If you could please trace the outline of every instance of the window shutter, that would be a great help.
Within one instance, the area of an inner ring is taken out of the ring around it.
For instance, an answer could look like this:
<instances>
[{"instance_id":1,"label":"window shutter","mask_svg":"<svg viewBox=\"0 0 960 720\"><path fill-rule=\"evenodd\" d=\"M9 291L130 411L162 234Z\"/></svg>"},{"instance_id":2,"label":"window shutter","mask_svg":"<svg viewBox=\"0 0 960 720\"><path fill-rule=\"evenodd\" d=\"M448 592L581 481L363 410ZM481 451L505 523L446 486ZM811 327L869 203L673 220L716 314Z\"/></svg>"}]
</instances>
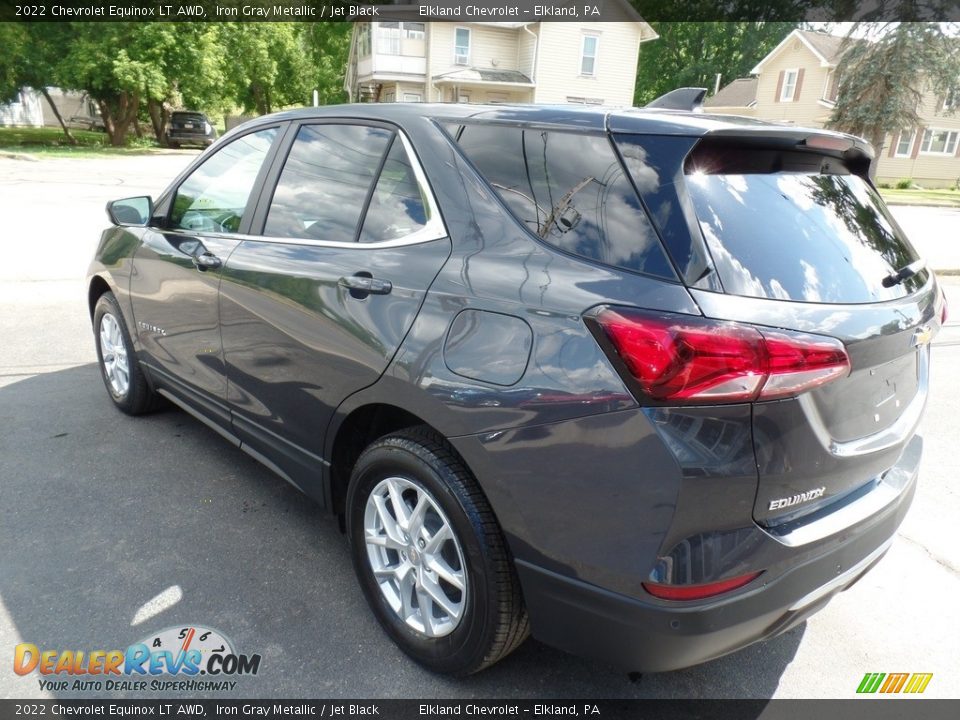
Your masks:
<instances>
[{"instance_id":1,"label":"window shutter","mask_svg":"<svg viewBox=\"0 0 960 720\"><path fill-rule=\"evenodd\" d=\"M795 102L799 100L801 89L805 71L803 67L798 70L796 82L793 95L793 99Z\"/></svg>"},{"instance_id":2,"label":"window shutter","mask_svg":"<svg viewBox=\"0 0 960 720\"><path fill-rule=\"evenodd\" d=\"M776 88L775 95L775 102L781 102L781 95L784 79L785 71L780 71Z\"/></svg>"},{"instance_id":3,"label":"window shutter","mask_svg":"<svg viewBox=\"0 0 960 720\"><path fill-rule=\"evenodd\" d=\"M901 132L896 132L892 134L891 139L888 155L888 157L894 158L896 150L900 137L902 130Z\"/></svg>"},{"instance_id":4,"label":"window shutter","mask_svg":"<svg viewBox=\"0 0 960 720\"><path fill-rule=\"evenodd\" d=\"M920 125L917 130L916 140L911 154L911 158L913 159L917 158L919 153L925 131L925 127Z\"/></svg>"}]
</instances>

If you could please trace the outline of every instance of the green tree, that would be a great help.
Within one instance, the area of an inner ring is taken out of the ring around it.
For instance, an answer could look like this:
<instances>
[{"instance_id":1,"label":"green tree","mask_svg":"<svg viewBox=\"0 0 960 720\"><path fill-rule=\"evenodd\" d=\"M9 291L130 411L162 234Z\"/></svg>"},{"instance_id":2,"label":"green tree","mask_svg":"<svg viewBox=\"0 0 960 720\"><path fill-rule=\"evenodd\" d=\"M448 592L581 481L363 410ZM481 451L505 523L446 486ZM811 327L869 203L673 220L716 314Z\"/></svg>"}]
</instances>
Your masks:
<instances>
[{"instance_id":1,"label":"green tree","mask_svg":"<svg viewBox=\"0 0 960 720\"><path fill-rule=\"evenodd\" d=\"M671 90L681 87L706 87L712 93L717 74L721 74L721 84L726 84L737 78L747 75L753 66L799 25L795 22L769 21L750 22L655 22L650 24L661 38L642 44L634 99L636 105L643 105Z\"/></svg>"},{"instance_id":2,"label":"green tree","mask_svg":"<svg viewBox=\"0 0 960 720\"><path fill-rule=\"evenodd\" d=\"M73 22L63 25L69 29L69 42L62 47L63 54L59 73L62 87L85 91L97 103L111 144L115 146L124 146L131 123L136 121L145 86L157 81L158 74L155 68L137 58L136 53L132 51L136 34L132 31L133 23L93 23Z\"/></svg>"},{"instance_id":3,"label":"green tree","mask_svg":"<svg viewBox=\"0 0 960 720\"><path fill-rule=\"evenodd\" d=\"M324 105L345 102L347 98L343 89L344 75L348 60L350 40L352 29L351 23L333 22L307 23L304 28L304 38L307 48L314 89L318 90L319 104Z\"/></svg>"},{"instance_id":4,"label":"green tree","mask_svg":"<svg viewBox=\"0 0 960 720\"><path fill-rule=\"evenodd\" d=\"M865 137L874 147L876 156L870 167L871 178L876 174L876 158L881 154L887 134L919 125L918 109L925 93L930 93L939 107L947 97L960 98L960 40L945 33L941 24L932 22L904 22L894 23L860 22L852 27L845 43L846 48L838 67L839 79L838 99L829 123L829 127ZM952 103L950 112L955 112L956 103Z\"/></svg>"},{"instance_id":5,"label":"green tree","mask_svg":"<svg viewBox=\"0 0 960 720\"><path fill-rule=\"evenodd\" d=\"M117 59L116 74L132 85L140 84L141 98L145 101L153 130L158 142L163 143L171 109L182 106L209 112L221 110L226 103L224 84L226 57L222 42L222 26L214 23L141 23L127 48L127 56Z\"/></svg>"},{"instance_id":6,"label":"green tree","mask_svg":"<svg viewBox=\"0 0 960 720\"><path fill-rule=\"evenodd\" d=\"M304 23L247 22L224 23L223 30L224 45L230 61L227 67L226 80L232 96L245 111L253 111L262 115L284 106L306 104L312 91L312 70L305 40Z\"/></svg>"},{"instance_id":7,"label":"green tree","mask_svg":"<svg viewBox=\"0 0 960 720\"><path fill-rule=\"evenodd\" d=\"M62 23L0 23L0 47L4 48L0 56L0 101L9 101L16 97L22 87L29 86L42 94L60 124L69 144L77 144L46 87L60 85L61 73L62 47L69 39L69 28Z\"/></svg>"}]
</instances>

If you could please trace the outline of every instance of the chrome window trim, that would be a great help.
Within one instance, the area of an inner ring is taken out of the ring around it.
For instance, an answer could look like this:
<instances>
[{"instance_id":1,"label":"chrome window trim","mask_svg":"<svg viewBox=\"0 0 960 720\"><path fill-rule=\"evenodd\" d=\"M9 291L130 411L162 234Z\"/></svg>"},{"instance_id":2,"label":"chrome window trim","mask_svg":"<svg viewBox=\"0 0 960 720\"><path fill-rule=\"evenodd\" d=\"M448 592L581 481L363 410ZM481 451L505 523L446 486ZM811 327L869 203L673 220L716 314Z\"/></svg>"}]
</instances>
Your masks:
<instances>
[{"instance_id":1,"label":"chrome window trim","mask_svg":"<svg viewBox=\"0 0 960 720\"><path fill-rule=\"evenodd\" d=\"M435 241L449 236L437 203L424 171L410 141L401 129L395 127L393 130L400 139L412 168L419 188L427 207L428 220L426 224L418 230L402 237L384 241L367 243L359 242L326 241L309 238L291 238L269 235L249 235L230 234L225 237L238 238L244 241L252 241L320 247L366 249L392 248ZM212 233L206 234L211 237L218 236Z\"/></svg>"}]
</instances>

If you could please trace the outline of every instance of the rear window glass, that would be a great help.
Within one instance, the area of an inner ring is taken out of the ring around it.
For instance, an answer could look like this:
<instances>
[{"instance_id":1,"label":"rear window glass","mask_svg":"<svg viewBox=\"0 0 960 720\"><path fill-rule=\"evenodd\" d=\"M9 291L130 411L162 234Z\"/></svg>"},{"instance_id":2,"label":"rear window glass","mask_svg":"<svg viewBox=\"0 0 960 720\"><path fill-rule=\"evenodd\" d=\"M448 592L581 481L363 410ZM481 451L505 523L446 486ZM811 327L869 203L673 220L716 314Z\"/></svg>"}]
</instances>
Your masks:
<instances>
[{"instance_id":1,"label":"rear window glass","mask_svg":"<svg viewBox=\"0 0 960 720\"><path fill-rule=\"evenodd\" d=\"M885 278L919 258L873 189L860 177L848 174L827 174L814 170L783 172L730 172L729 164L722 173L712 173L709 164L688 163L686 179L701 229L725 291L735 295L795 301L831 303L865 303L902 297L921 287L926 278L925 270L893 288L882 285Z\"/></svg>"},{"instance_id":2,"label":"rear window glass","mask_svg":"<svg viewBox=\"0 0 960 720\"><path fill-rule=\"evenodd\" d=\"M495 125L467 125L447 128L457 139L463 151L515 216L534 234L546 242L565 251L609 265L670 279L676 277L649 220L607 137Z\"/></svg>"}]
</instances>

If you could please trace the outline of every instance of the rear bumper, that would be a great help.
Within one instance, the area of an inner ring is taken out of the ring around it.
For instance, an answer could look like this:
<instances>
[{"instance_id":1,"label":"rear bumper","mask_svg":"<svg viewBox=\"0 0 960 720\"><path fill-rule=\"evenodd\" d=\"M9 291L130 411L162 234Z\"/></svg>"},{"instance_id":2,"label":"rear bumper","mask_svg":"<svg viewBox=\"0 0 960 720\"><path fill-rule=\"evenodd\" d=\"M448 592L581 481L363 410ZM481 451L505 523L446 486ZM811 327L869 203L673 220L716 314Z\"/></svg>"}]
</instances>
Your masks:
<instances>
[{"instance_id":1,"label":"rear bumper","mask_svg":"<svg viewBox=\"0 0 960 720\"><path fill-rule=\"evenodd\" d=\"M631 671L650 672L675 670L708 661L785 632L822 608L835 595L850 587L883 557L914 497L921 441L917 437L901 470L907 473L900 494L876 513L822 541L799 548L782 548L795 553L794 563L787 557L744 588L720 599L701 602L669 602L650 597L648 601L633 598L518 560L517 565L535 638L565 651L606 661ZM769 535L769 541L782 546L781 541Z\"/></svg>"},{"instance_id":2,"label":"rear bumper","mask_svg":"<svg viewBox=\"0 0 960 720\"><path fill-rule=\"evenodd\" d=\"M168 142L175 142L189 144L210 145L216 140L216 136L209 135L202 133L195 133L180 131L168 131L167 136Z\"/></svg>"}]
</instances>

